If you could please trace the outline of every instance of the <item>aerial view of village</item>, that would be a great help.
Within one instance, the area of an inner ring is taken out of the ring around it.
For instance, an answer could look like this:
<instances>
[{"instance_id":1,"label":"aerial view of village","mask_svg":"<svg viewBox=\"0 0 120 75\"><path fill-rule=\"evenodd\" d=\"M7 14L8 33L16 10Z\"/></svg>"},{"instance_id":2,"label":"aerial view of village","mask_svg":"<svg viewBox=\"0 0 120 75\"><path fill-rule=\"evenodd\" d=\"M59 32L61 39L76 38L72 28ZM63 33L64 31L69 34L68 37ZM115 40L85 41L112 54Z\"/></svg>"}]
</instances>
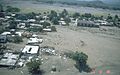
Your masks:
<instances>
[{"instance_id":1,"label":"aerial view of village","mask_svg":"<svg viewBox=\"0 0 120 75\"><path fill-rule=\"evenodd\" d=\"M120 0L0 0L0 75L120 75Z\"/></svg>"}]
</instances>

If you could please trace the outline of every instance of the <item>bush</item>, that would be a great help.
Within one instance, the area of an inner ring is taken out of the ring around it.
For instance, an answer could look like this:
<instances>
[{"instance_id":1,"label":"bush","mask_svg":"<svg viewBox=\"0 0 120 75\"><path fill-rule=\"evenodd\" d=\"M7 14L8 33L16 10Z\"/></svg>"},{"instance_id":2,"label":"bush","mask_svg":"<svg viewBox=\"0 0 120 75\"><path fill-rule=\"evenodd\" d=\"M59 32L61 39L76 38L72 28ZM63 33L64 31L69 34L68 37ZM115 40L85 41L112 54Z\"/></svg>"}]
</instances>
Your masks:
<instances>
[{"instance_id":1,"label":"bush","mask_svg":"<svg viewBox=\"0 0 120 75\"><path fill-rule=\"evenodd\" d=\"M56 32L57 31L55 26L51 26L51 30L54 32Z\"/></svg>"},{"instance_id":2,"label":"bush","mask_svg":"<svg viewBox=\"0 0 120 75\"><path fill-rule=\"evenodd\" d=\"M43 22L42 24L44 29L45 28L47 28L45 27L52 25L48 22Z\"/></svg>"},{"instance_id":3,"label":"bush","mask_svg":"<svg viewBox=\"0 0 120 75\"><path fill-rule=\"evenodd\" d=\"M13 42L16 43L18 43L23 42L22 37L18 36L14 36L13 38Z\"/></svg>"},{"instance_id":4,"label":"bush","mask_svg":"<svg viewBox=\"0 0 120 75\"><path fill-rule=\"evenodd\" d=\"M31 61L26 64L26 65L28 68L29 72L33 74L36 73L40 72L40 68L41 62L40 60L31 60Z\"/></svg>"},{"instance_id":5,"label":"bush","mask_svg":"<svg viewBox=\"0 0 120 75\"><path fill-rule=\"evenodd\" d=\"M13 21L10 21L9 24L10 24L8 28L11 29L16 29L17 27L17 22Z\"/></svg>"},{"instance_id":6,"label":"bush","mask_svg":"<svg viewBox=\"0 0 120 75\"><path fill-rule=\"evenodd\" d=\"M6 30L2 27L0 27L0 34L4 32Z\"/></svg>"}]
</instances>

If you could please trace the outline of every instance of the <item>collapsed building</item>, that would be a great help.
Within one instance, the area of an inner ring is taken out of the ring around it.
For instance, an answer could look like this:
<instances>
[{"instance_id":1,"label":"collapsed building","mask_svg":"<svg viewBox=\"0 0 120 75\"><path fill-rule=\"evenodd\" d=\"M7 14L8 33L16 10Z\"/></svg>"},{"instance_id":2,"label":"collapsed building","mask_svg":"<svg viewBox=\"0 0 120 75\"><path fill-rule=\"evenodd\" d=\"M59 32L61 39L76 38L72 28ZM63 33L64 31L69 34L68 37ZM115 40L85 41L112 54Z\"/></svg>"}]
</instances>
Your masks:
<instances>
[{"instance_id":1,"label":"collapsed building","mask_svg":"<svg viewBox=\"0 0 120 75\"><path fill-rule=\"evenodd\" d=\"M17 63L20 57L20 54L14 53L5 53L0 60L0 66L2 67L6 67L15 66Z\"/></svg>"}]
</instances>

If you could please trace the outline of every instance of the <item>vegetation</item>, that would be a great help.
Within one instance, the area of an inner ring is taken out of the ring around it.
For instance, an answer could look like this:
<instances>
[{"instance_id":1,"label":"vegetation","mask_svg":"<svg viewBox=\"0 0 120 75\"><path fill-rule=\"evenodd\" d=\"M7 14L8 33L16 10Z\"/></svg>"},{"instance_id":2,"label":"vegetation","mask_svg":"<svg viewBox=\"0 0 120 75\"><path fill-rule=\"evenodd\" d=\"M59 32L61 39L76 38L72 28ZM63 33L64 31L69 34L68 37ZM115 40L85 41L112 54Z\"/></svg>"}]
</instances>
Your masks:
<instances>
[{"instance_id":1,"label":"vegetation","mask_svg":"<svg viewBox=\"0 0 120 75\"><path fill-rule=\"evenodd\" d=\"M6 12L20 12L20 9L15 7L9 6L7 6Z\"/></svg>"},{"instance_id":2,"label":"vegetation","mask_svg":"<svg viewBox=\"0 0 120 75\"><path fill-rule=\"evenodd\" d=\"M55 3L59 3L69 5L75 5L79 6L92 7L96 8L109 9L116 10L120 10L120 9L119 5L114 6L116 5L111 5L110 3L110 5L103 2L99 0L91 1L86 1L82 0L84 1L78 0L79 1L69 0L35 0L38 1L51 4ZM116 8L116 6L117 6L117 7Z\"/></svg>"},{"instance_id":3,"label":"vegetation","mask_svg":"<svg viewBox=\"0 0 120 75\"><path fill-rule=\"evenodd\" d=\"M13 19L13 21L10 21L9 24L10 24L8 28L11 29L16 29L17 27L17 21L16 23Z\"/></svg>"},{"instance_id":4,"label":"vegetation","mask_svg":"<svg viewBox=\"0 0 120 75\"><path fill-rule=\"evenodd\" d=\"M48 28L46 27L52 25L50 23L45 21L45 22L42 23L43 27L44 28Z\"/></svg>"},{"instance_id":5,"label":"vegetation","mask_svg":"<svg viewBox=\"0 0 120 75\"><path fill-rule=\"evenodd\" d=\"M5 11L3 9L3 5L0 4L0 12L1 12Z\"/></svg>"},{"instance_id":6,"label":"vegetation","mask_svg":"<svg viewBox=\"0 0 120 75\"><path fill-rule=\"evenodd\" d=\"M51 30L54 32L56 32L57 31L55 26L51 26Z\"/></svg>"},{"instance_id":7,"label":"vegetation","mask_svg":"<svg viewBox=\"0 0 120 75\"><path fill-rule=\"evenodd\" d=\"M13 38L13 42L16 43L18 43L23 42L22 37L18 36L14 36Z\"/></svg>"},{"instance_id":8,"label":"vegetation","mask_svg":"<svg viewBox=\"0 0 120 75\"><path fill-rule=\"evenodd\" d=\"M40 27L34 26L36 27L28 28L27 31L31 32L29 31L36 32L42 32L43 28L41 27Z\"/></svg>"},{"instance_id":9,"label":"vegetation","mask_svg":"<svg viewBox=\"0 0 120 75\"><path fill-rule=\"evenodd\" d=\"M41 75L40 64L41 66L41 61L39 60L32 60L25 65L27 66L30 73L34 74L38 74L39 73Z\"/></svg>"},{"instance_id":10,"label":"vegetation","mask_svg":"<svg viewBox=\"0 0 120 75\"><path fill-rule=\"evenodd\" d=\"M56 25L60 23L58 22L59 18L56 11L52 10L51 9L51 13L47 16L49 16L49 20L54 24Z\"/></svg>"},{"instance_id":11,"label":"vegetation","mask_svg":"<svg viewBox=\"0 0 120 75\"><path fill-rule=\"evenodd\" d=\"M4 32L6 30L4 28L0 26L0 34Z\"/></svg>"},{"instance_id":12,"label":"vegetation","mask_svg":"<svg viewBox=\"0 0 120 75\"><path fill-rule=\"evenodd\" d=\"M80 16L81 15L77 12L76 12L71 16L74 18L79 18Z\"/></svg>"},{"instance_id":13,"label":"vegetation","mask_svg":"<svg viewBox=\"0 0 120 75\"><path fill-rule=\"evenodd\" d=\"M81 72L83 71L86 72L90 72L91 70L91 68L87 65L88 55L86 55L86 54L82 52L78 53L80 52L76 52L74 53L65 53L67 57L68 56L70 58L71 58L76 61L75 67Z\"/></svg>"}]
</instances>

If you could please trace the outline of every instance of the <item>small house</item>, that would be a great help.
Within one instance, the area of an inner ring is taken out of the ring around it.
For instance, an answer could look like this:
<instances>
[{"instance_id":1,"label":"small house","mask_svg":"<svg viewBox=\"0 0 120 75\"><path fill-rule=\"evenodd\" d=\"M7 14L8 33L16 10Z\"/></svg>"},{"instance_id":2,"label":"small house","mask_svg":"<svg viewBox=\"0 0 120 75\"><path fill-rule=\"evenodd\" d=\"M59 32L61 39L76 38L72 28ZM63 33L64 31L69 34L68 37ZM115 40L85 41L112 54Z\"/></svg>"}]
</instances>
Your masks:
<instances>
[{"instance_id":1,"label":"small house","mask_svg":"<svg viewBox=\"0 0 120 75\"><path fill-rule=\"evenodd\" d=\"M40 47L39 46L27 45L23 48L22 53L27 54L38 54L39 52Z\"/></svg>"}]
</instances>

